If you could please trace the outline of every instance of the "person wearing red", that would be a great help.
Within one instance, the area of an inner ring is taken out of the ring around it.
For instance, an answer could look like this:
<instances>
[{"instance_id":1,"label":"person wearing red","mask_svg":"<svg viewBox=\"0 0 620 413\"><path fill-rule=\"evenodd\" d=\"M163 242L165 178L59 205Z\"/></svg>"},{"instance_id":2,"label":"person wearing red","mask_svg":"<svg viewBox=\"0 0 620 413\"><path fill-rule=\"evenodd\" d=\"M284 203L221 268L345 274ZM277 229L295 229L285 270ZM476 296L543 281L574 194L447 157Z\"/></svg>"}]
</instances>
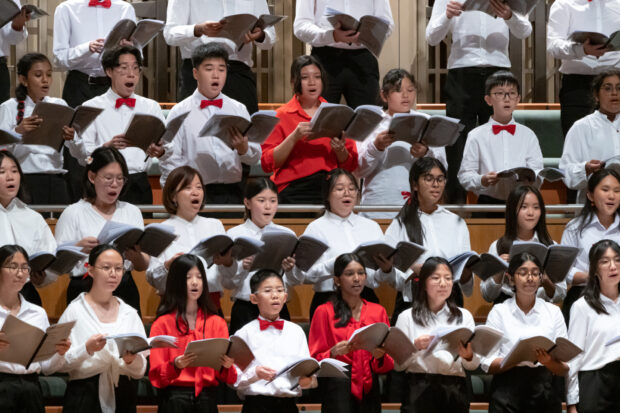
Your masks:
<instances>
[{"instance_id":1,"label":"person wearing red","mask_svg":"<svg viewBox=\"0 0 620 413\"><path fill-rule=\"evenodd\" d=\"M159 389L159 413L193 412L210 413L217 413L217 387L219 383L234 384L237 378L236 368L232 367L234 360L224 355L221 360L222 367L218 372L209 367L188 367L198 356L193 353L183 354L190 341L212 338L229 338L226 321L217 315L217 311L209 296L205 270L200 259L193 255L182 255L171 263L167 279L166 291L158 311L158 317L153 324L150 331L151 337L159 335L168 335L177 337L177 348L156 348L151 350L149 378L153 386Z\"/></svg>"},{"instance_id":2,"label":"person wearing red","mask_svg":"<svg viewBox=\"0 0 620 413\"><path fill-rule=\"evenodd\" d=\"M336 291L330 302L320 305L314 314L309 332L309 345L311 356L318 360L329 358L335 358L351 365L351 379L318 378L321 397L321 413L381 413L380 389L377 380L377 374L387 373L394 368L394 361L383 349L377 348L370 352L352 347L348 341L354 331L362 327L377 323L390 323L385 309L380 305L363 300L360 296L366 280L366 273L359 257L355 254L341 254L334 263L334 280ZM350 397L342 397L348 392Z\"/></svg>"},{"instance_id":3,"label":"person wearing red","mask_svg":"<svg viewBox=\"0 0 620 413\"><path fill-rule=\"evenodd\" d=\"M291 83L294 93L293 98L277 110L277 117L281 120L272 133L262 145L261 167L267 173L273 172L272 179L278 188L280 203L299 204L322 204L321 191L327 172L339 167L351 171L357 167L358 157L355 141L344 138L344 132L338 137L323 137L307 140L311 130L310 121L320 105L326 101L321 96L326 80L326 74L320 62L312 56L304 55L295 59L291 66Z\"/></svg>"}]
</instances>

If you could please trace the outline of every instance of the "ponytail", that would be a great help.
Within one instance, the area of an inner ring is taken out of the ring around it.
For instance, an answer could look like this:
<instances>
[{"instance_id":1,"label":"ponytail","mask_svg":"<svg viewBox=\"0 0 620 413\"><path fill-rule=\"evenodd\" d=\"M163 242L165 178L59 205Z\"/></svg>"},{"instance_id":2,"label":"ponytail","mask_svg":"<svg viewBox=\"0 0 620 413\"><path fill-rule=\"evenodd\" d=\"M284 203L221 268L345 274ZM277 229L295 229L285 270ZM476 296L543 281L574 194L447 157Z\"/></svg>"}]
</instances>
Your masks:
<instances>
[{"instance_id":1,"label":"ponytail","mask_svg":"<svg viewBox=\"0 0 620 413\"><path fill-rule=\"evenodd\" d=\"M51 65L50 61L44 54L38 53L27 53L17 62L17 75L27 78L29 72L33 64L40 62L46 62ZM24 117L25 101L28 95L28 91L27 87L21 83L16 87L15 92L16 99L18 103L17 108L16 124L18 125L22 122Z\"/></svg>"}]
</instances>

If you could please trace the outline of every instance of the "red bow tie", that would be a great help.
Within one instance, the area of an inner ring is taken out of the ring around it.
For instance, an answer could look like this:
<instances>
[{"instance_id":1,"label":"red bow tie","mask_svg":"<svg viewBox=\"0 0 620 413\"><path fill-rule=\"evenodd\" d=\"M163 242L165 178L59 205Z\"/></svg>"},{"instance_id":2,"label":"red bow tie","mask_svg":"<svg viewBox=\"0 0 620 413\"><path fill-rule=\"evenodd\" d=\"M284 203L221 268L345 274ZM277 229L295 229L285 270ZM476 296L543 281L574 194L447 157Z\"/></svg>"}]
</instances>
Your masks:
<instances>
[{"instance_id":1,"label":"red bow tie","mask_svg":"<svg viewBox=\"0 0 620 413\"><path fill-rule=\"evenodd\" d=\"M260 329L261 331L265 330L270 327L273 327L279 330L282 330L284 325L284 321L282 320L270 321L259 318L258 321L259 321Z\"/></svg>"},{"instance_id":2,"label":"red bow tie","mask_svg":"<svg viewBox=\"0 0 620 413\"><path fill-rule=\"evenodd\" d=\"M134 108L135 106L136 98L118 98L116 101L115 109L116 108L117 109L121 107L124 103L127 107Z\"/></svg>"},{"instance_id":3,"label":"red bow tie","mask_svg":"<svg viewBox=\"0 0 620 413\"><path fill-rule=\"evenodd\" d=\"M505 125L501 125L496 124L492 125L492 130L495 135L499 134L502 130L504 130L513 135L514 135L516 130L516 126L515 124Z\"/></svg>"},{"instance_id":4,"label":"red bow tie","mask_svg":"<svg viewBox=\"0 0 620 413\"><path fill-rule=\"evenodd\" d=\"M217 106L218 108L222 108L223 100L221 99L215 99L213 100L201 100L200 109L204 109L205 107L212 106Z\"/></svg>"},{"instance_id":5,"label":"red bow tie","mask_svg":"<svg viewBox=\"0 0 620 413\"><path fill-rule=\"evenodd\" d=\"M90 7L96 7L100 6L106 8L110 8L111 6L111 0L90 0L89 4L87 5Z\"/></svg>"}]
</instances>

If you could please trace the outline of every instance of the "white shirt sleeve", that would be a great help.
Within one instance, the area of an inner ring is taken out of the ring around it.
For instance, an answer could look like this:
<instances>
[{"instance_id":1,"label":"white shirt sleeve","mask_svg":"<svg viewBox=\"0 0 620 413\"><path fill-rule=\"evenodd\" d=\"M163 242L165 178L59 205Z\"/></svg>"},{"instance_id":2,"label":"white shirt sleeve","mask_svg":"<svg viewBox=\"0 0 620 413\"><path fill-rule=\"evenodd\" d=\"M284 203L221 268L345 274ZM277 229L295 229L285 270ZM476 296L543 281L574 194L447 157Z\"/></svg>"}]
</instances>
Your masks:
<instances>
[{"instance_id":1,"label":"white shirt sleeve","mask_svg":"<svg viewBox=\"0 0 620 413\"><path fill-rule=\"evenodd\" d=\"M510 33L519 39L524 39L531 35L532 27L530 22L527 16L524 16L514 12L512 12L511 18L505 21L509 29Z\"/></svg>"},{"instance_id":2,"label":"white shirt sleeve","mask_svg":"<svg viewBox=\"0 0 620 413\"><path fill-rule=\"evenodd\" d=\"M570 35L569 30L571 19L569 8L566 3L559 2L555 2L550 6L549 17L547 27L547 52L557 59L579 59L585 56L583 45L569 40Z\"/></svg>"},{"instance_id":3,"label":"white shirt sleeve","mask_svg":"<svg viewBox=\"0 0 620 413\"><path fill-rule=\"evenodd\" d=\"M587 140L590 134L588 130L581 125L588 126L580 122L573 125L569 130L567 134L559 164L559 168L565 170L565 176L563 180L567 187L574 189L587 189L587 176L585 167L588 160L584 159L588 154L585 147L581 144Z\"/></svg>"},{"instance_id":4,"label":"white shirt sleeve","mask_svg":"<svg viewBox=\"0 0 620 413\"><path fill-rule=\"evenodd\" d=\"M483 175L479 173L480 157L480 153L479 142L470 132L464 148L460 169L458 173L458 179L460 183L466 190L478 193L484 189L481 181Z\"/></svg>"},{"instance_id":5,"label":"white shirt sleeve","mask_svg":"<svg viewBox=\"0 0 620 413\"><path fill-rule=\"evenodd\" d=\"M430 46L437 46L447 35L451 28L451 19L448 19L446 14L447 0L436 0L433 6L431 17L426 28L426 39Z\"/></svg>"}]
</instances>

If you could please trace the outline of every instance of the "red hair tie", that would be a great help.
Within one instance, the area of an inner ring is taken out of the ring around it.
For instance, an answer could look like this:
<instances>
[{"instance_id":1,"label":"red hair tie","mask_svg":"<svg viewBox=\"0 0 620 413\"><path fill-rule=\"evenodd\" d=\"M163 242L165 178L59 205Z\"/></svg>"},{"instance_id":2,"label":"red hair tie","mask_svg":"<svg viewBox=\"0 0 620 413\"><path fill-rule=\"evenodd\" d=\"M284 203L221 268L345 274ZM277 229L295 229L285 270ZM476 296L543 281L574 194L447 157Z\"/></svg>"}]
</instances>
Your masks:
<instances>
[{"instance_id":1,"label":"red hair tie","mask_svg":"<svg viewBox=\"0 0 620 413\"><path fill-rule=\"evenodd\" d=\"M411 196L412 196L411 192L407 191L401 191L401 196L402 194L403 200L404 198L409 206L411 203Z\"/></svg>"}]
</instances>

